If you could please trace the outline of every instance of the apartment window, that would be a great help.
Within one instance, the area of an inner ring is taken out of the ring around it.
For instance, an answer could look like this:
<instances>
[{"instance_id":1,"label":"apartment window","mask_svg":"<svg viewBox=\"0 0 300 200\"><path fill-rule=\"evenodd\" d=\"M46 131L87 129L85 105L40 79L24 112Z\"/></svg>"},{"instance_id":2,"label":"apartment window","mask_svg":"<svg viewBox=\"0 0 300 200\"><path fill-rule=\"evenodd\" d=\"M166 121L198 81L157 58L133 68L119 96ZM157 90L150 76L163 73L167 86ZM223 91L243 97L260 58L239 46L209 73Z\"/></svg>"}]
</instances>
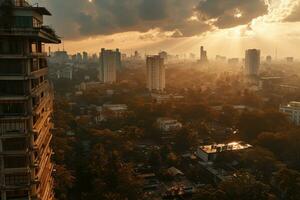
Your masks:
<instances>
[{"instance_id":1,"label":"apartment window","mask_svg":"<svg viewBox=\"0 0 300 200\"><path fill-rule=\"evenodd\" d=\"M0 122L0 134L4 134L12 132L12 133L17 132L24 132L26 129L26 121L20 120L11 120L7 121L4 121Z\"/></svg>"},{"instance_id":2,"label":"apartment window","mask_svg":"<svg viewBox=\"0 0 300 200\"><path fill-rule=\"evenodd\" d=\"M23 198L25 199L29 199L28 191L24 190L15 190L13 191L7 191L6 194L6 199L8 200L23 199Z\"/></svg>"},{"instance_id":3,"label":"apartment window","mask_svg":"<svg viewBox=\"0 0 300 200\"><path fill-rule=\"evenodd\" d=\"M49 67L47 65L47 60L43 58L42 58L40 59L39 60L39 65L40 69L41 69Z\"/></svg>"},{"instance_id":4,"label":"apartment window","mask_svg":"<svg viewBox=\"0 0 300 200\"><path fill-rule=\"evenodd\" d=\"M25 84L27 82L23 81L0 81L0 95L25 95L26 91Z\"/></svg>"},{"instance_id":5,"label":"apartment window","mask_svg":"<svg viewBox=\"0 0 300 200\"><path fill-rule=\"evenodd\" d=\"M9 174L5 175L5 185L10 186L10 185L13 186L17 186L24 185L28 184L28 175L25 173L20 173L16 174Z\"/></svg>"},{"instance_id":6,"label":"apartment window","mask_svg":"<svg viewBox=\"0 0 300 200\"><path fill-rule=\"evenodd\" d=\"M24 138L11 138L9 139L4 139L2 140L3 150L6 151L22 151L26 149L26 139Z\"/></svg>"},{"instance_id":7,"label":"apartment window","mask_svg":"<svg viewBox=\"0 0 300 200\"><path fill-rule=\"evenodd\" d=\"M31 16L16 16L15 19L15 27L20 28L32 28L33 26L33 17Z\"/></svg>"},{"instance_id":8,"label":"apartment window","mask_svg":"<svg viewBox=\"0 0 300 200\"><path fill-rule=\"evenodd\" d=\"M0 115L8 115L21 114L25 114L25 108L24 103L1 103L0 106Z\"/></svg>"},{"instance_id":9,"label":"apartment window","mask_svg":"<svg viewBox=\"0 0 300 200\"><path fill-rule=\"evenodd\" d=\"M2 59L0 63L0 74L3 75L23 75L25 72L25 65L23 61L19 60L7 59Z\"/></svg>"},{"instance_id":10,"label":"apartment window","mask_svg":"<svg viewBox=\"0 0 300 200\"><path fill-rule=\"evenodd\" d=\"M0 42L0 54L21 54L23 50L23 42L20 40L13 40L5 39L1 39Z\"/></svg>"},{"instance_id":11,"label":"apartment window","mask_svg":"<svg viewBox=\"0 0 300 200\"><path fill-rule=\"evenodd\" d=\"M26 157L24 156L8 156L4 157L4 167L7 168L22 168L26 167Z\"/></svg>"}]
</instances>

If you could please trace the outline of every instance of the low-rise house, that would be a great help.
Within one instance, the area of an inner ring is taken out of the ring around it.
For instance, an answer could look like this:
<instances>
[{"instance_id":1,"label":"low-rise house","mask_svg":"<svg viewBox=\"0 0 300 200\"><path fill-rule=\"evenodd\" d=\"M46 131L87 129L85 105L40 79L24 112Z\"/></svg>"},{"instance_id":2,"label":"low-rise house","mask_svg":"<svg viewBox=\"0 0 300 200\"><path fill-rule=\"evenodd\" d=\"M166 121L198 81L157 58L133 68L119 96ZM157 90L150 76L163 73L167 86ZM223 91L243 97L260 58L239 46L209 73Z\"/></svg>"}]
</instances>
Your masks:
<instances>
[{"instance_id":1,"label":"low-rise house","mask_svg":"<svg viewBox=\"0 0 300 200\"><path fill-rule=\"evenodd\" d=\"M160 130L165 132L176 131L181 129L182 127L182 122L181 124L178 120L169 118L161 118L157 119L157 125Z\"/></svg>"}]
</instances>

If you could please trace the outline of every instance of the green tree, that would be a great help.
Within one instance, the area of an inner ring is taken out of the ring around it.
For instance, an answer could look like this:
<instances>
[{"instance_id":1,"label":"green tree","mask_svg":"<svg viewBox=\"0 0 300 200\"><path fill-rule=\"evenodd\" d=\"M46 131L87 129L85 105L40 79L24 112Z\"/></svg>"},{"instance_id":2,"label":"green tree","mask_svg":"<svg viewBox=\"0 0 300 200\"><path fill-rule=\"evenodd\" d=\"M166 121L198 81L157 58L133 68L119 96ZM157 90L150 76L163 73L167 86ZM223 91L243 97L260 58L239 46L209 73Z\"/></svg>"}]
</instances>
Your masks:
<instances>
[{"instance_id":1,"label":"green tree","mask_svg":"<svg viewBox=\"0 0 300 200\"><path fill-rule=\"evenodd\" d=\"M231 199L238 200L268 200L270 196L270 190L269 186L261 182L256 180L254 176L249 173L245 172L238 172L230 179L225 181L220 184L219 189L223 191L225 195L224 199L229 200L233 200Z\"/></svg>"},{"instance_id":2,"label":"green tree","mask_svg":"<svg viewBox=\"0 0 300 200\"><path fill-rule=\"evenodd\" d=\"M287 200L299 200L300 198L300 173L297 171L285 168L282 169L275 173L273 179L275 188L278 190L281 198Z\"/></svg>"},{"instance_id":3,"label":"green tree","mask_svg":"<svg viewBox=\"0 0 300 200\"><path fill-rule=\"evenodd\" d=\"M61 165L55 165L55 169L56 169L54 177L55 179L55 194L57 199L63 200L67 200L69 199L68 195L69 191L73 186L75 181L75 177L72 174L65 166Z\"/></svg>"}]
</instances>

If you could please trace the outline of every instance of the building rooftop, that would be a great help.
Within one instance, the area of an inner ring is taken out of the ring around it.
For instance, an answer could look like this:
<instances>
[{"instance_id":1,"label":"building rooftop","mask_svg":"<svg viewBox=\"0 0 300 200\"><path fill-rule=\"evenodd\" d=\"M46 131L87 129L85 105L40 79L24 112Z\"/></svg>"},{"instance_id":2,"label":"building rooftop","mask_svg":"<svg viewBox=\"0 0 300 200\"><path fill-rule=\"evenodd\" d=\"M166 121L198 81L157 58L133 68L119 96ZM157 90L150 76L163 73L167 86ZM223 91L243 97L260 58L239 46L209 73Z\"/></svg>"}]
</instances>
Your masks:
<instances>
[{"instance_id":1,"label":"building rooftop","mask_svg":"<svg viewBox=\"0 0 300 200\"><path fill-rule=\"evenodd\" d=\"M300 108L300 102L294 101L290 101L292 102L288 102L290 103L286 106L289 107L293 107Z\"/></svg>"},{"instance_id":2,"label":"building rooftop","mask_svg":"<svg viewBox=\"0 0 300 200\"><path fill-rule=\"evenodd\" d=\"M104 103L103 108L109 109L113 111L127 110L128 108L128 106L124 104L105 104Z\"/></svg>"},{"instance_id":3,"label":"building rooftop","mask_svg":"<svg viewBox=\"0 0 300 200\"><path fill-rule=\"evenodd\" d=\"M216 144L201 146L199 148L206 153L209 154L221 152L228 151L233 151L247 149L252 147L252 145L244 143L244 142L239 141L237 142L233 142L225 144Z\"/></svg>"}]
</instances>

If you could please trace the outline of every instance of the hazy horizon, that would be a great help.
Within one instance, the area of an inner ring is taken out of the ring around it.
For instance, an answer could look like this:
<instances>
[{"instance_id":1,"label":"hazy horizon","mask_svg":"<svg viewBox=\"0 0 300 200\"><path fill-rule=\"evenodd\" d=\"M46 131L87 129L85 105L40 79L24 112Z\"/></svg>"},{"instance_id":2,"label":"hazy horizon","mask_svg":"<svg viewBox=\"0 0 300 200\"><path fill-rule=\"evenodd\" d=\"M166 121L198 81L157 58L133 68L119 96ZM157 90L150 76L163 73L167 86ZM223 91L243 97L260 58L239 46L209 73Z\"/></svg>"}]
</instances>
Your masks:
<instances>
[{"instance_id":1,"label":"hazy horizon","mask_svg":"<svg viewBox=\"0 0 300 200\"><path fill-rule=\"evenodd\" d=\"M195 0L182 1L172 0L157 1L137 0L113 1L101 0L80 0L66 1L54 0L50 1L42 0L31 0L31 4L38 2L40 6L46 6L52 13L54 17L46 17L47 23L54 27L63 39L65 49L71 53L86 51L90 53L98 53L102 47L107 48L119 48L127 54L138 50L142 53L152 54L162 50L175 54L193 53L198 55L200 45L204 45L208 51L208 58L214 58L217 54L229 57L243 57L245 48L260 48L263 56L270 55L274 57L277 48L278 59L290 56L299 58L298 54L300 43L300 0L265 0L241 1L231 0L225 4L218 0L205 1ZM62 49L63 45L52 47L53 50Z\"/></svg>"}]
</instances>

